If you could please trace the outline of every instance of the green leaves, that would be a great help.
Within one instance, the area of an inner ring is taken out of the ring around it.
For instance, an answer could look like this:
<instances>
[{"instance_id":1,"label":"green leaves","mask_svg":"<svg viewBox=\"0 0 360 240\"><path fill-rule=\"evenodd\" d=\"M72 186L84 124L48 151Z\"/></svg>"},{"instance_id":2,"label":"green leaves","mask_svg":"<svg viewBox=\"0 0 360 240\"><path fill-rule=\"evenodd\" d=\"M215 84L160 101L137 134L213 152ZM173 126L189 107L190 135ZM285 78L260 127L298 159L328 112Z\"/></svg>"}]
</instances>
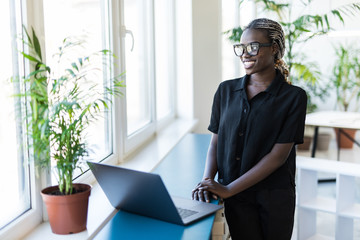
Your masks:
<instances>
[{"instance_id":1,"label":"green leaves","mask_svg":"<svg viewBox=\"0 0 360 240\"><path fill-rule=\"evenodd\" d=\"M309 100L316 98L324 99L327 87L320 84L322 75L314 65L314 64L304 60L303 55L298 52L301 48L303 44L317 36L326 34L330 32L335 22L345 23L344 16L353 16L360 13L360 3L356 3L346 4L322 14L307 14L308 10L312 7L312 0L301 0L303 8L300 12L299 16L293 14L293 1L255 0L257 6L261 7L266 14L273 13L277 16L277 19L284 29L286 42L286 49L285 62L289 65L290 77L290 81L302 86L307 92ZM225 32L228 36L229 40L236 43L240 41L243 30L240 26ZM312 103L307 106L313 105L312 109L316 109ZM240 8L242 2L240 0Z\"/></svg>"},{"instance_id":2,"label":"green leaves","mask_svg":"<svg viewBox=\"0 0 360 240\"><path fill-rule=\"evenodd\" d=\"M307 112L314 112L317 108L316 104L313 104L314 98L318 98L323 101L327 95L328 97L328 90L329 86L318 79L321 79L321 73L319 70L319 65L315 62L306 61L306 57L300 55L296 57L300 60L292 63L292 69L291 74L294 74L291 78L294 85L297 85L307 90L308 101Z\"/></svg>"},{"instance_id":3,"label":"green leaves","mask_svg":"<svg viewBox=\"0 0 360 240\"><path fill-rule=\"evenodd\" d=\"M40 63L42 61L39 60L35 57L22 52L21 54L27 59L34 62Z\"/></svg>"},{"instance_id":4,"label":"green leaves","mask_svg":"<svg viewBox=\"0 0 360 240\"><path fill-rule=\"evenodd\" d=\"M275 1L269 0L255 0L256 3L262 3L263 5L263 10L266 11L271 12L275 12L279 18L280 22L283 18L285 18L287 12L290 6L290 4L288 3L280 3Z\"/></svg>"},{"instance_id":5,"label":"green leaves","mask_svg":"<svg viewBox=\"0 0 360 240\"><path fill-rule=\"evenodd\" d=\"M346 15L347 16L354 16L359 13L360 9L360 3L353 3L349 4L343 5L338 8L331 11L332 15L336 17L343 23L344 23L344 18L343 20L342 14Z\"/></svg>"},{"instance_id":6,"label":"green leaves","mask_svg":"<svg viewBox=\"0 0 360 240\"><path fill-rule=\"evenodd\" d=\"M337 58L335 60L332 71L333 72L332 83L336 90L338 106L344 111L348 111L350 103L354 98L358 99L360 90L360 63L359 59L360 49L355 48L356 44L350 45L341 45L334 47Z\"/></svg>"},{"instance_id":7,"label":"green leaves","mask_svg":"<svg viewBox=\"0 0 360 240\"><path fill-rule=\"evenodd\" d=\"M305 62L300 63L298 62L294 62L293 65L293 69L296 74L296 76L304 81L313 85L315 85L317 82L321 75L320 71L318 70L319 68L317 64L315 63L303 63Z\"/></svg>"},{"instance_id":8,"label":"green leaves","mask_svg":"<svg viewBox=\"0 0 360 240\"><path fill-rule=\"evenodd\" d=\"M42 58L40 43L38 38L33 28L32 29L32 36L33 42L32 40L33 44L33 48L36 53L40 58L40 60L42 60L41 56Z\"/></svg>"},{"instance_id":9,"label":"green leaves","mask_svg":"<svg viewBox=\"0 0 360 240\"><path fill-rule=\"evenodd\" d=\"M242 28L240 27L236 27L238 28L234 28L223 33L229 35L228 38L230 41L235 43L240 42L241 36L243 32Z\"/></svg>"},{"instance_id":10,"label":"green leaves","mask_svg":"<svg viewBox=\"0 0 360 240\"><path fill-rule=\"evenodd\" d=\"M26 98L29 102L30 109L26 109L26 114L24 121L26 124L26 134L33 140L28 142L32 150L33 148L34 158L38 167L45 168L49 166L50 153L49 136L50 130L48 105L49 106L47 86L48 86L48 79L47 74L50 73L50 68L42 60L42 54L39 40L35 33L34 29L31 29L31 36L27 31L25 27L23 28L25 36L22 40L27 51L20 52L26 61L29 63L31 71L28 75L23 78L23 81L25 85L25 91L15 97Z\"/></svg>"},{"instance_id":11,"label":"green leaves","mask_svg":"<svg viewBox=\"0 0 360 240\"><path fill-rule=\"evenodd\" d=\"M40 167L49 167L51 160L55 161L59 180L59 190L65 194L71 194L73 173L75 169L79 167L78 162L84 157L88 155L88 147L86 139L86 129L112 105L112 96L117 97L123 95L122 91L125 86L121 80L122 74L112 79L108 79L108 85L98 84L91 79L106 78L106 67L113 55L111 51L105 49L85 56L79 52L84 41L65 37L55 56L57 59L56 64L50 67L42 61L41 52L41 45L33 28L30 36L24 27L26 38L22 40L27 46L29 50L21 53L33 66L32 70L29 75L24 78L24 82L28 85L27 91L23 94L16 96L30 98L31 113L24 119L28 124L28 135L32 138L36 164Z\"/></svg>"}]
</instances>

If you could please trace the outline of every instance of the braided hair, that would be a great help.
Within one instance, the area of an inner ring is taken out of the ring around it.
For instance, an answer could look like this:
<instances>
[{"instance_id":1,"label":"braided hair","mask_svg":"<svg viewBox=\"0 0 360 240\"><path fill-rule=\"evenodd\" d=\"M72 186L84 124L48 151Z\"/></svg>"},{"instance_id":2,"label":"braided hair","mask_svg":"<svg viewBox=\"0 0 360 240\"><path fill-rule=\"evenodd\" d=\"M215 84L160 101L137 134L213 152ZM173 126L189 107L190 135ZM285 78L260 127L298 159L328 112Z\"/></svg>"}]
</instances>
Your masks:
<instances>
[{"instance_id":1,"label":"braided hair","mask_svg":"<svg viewBox=\"0 0 360 240\"><path fill-rule=\"evenodd\" d=\"M247 29L253 29L260 30L266 33L266 34L270 41L278 45L278 51L275 56L275 61L274 59L275 68L279 70L285 78L285 80L287 80L289 75L289 71L288 67L282 58L283 58L285 51L285 36L283 30L281 26L278 22L265 18L260 18L253 20L249 25L245 27L244 31Z\"/></svg>"}]
</instances>

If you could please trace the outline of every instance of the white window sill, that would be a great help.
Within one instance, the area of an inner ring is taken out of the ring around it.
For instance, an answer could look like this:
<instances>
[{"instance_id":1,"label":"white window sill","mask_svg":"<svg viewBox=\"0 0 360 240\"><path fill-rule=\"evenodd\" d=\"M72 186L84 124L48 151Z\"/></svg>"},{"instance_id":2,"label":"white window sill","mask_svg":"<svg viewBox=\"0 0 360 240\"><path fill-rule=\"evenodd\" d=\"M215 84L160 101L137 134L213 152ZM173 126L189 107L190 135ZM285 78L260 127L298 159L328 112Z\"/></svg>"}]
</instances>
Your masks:
<instances>
[{"instance_id":1,"label":"white window sill","mask_svg":"<svg viewBox=\"0 0 360 240\"><path fill-rule=\"evenodd\" d=\"M146 171L152 171L159 163L184 136L194 128L197 122L196 120L177 120L164 129L152 140L142 148L134 155L128 158L121 166L137 170ZM58 239L92 239L102 228L117 212L110 204L99 185L95 182L92 183L92 191L89 200L89 208L88 215L87 230L79 233L68 235L59 235L53 234L48 221L42 223L22 239L28 240L51 239L55 240Z\"/></svg>"}]
</instances>

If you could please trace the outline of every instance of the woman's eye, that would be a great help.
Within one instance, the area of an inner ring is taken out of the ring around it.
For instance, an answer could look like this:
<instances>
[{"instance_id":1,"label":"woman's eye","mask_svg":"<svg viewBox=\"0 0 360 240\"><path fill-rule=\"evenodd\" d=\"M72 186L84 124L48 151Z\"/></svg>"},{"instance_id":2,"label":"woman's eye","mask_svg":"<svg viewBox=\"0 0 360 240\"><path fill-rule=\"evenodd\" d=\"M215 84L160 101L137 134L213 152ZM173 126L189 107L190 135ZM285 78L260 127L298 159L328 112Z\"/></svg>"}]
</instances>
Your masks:
<instances>
[{"instance_id":1,"label":"woman's eye","mask_svg":"<svg viewBox=\"0 0 360 240\"><path fill-rule=\"evenodd\" d=\"M257 45L252 45L251 48L252 51L257 51L258 48Z\"/></svg>"}]
</instances>

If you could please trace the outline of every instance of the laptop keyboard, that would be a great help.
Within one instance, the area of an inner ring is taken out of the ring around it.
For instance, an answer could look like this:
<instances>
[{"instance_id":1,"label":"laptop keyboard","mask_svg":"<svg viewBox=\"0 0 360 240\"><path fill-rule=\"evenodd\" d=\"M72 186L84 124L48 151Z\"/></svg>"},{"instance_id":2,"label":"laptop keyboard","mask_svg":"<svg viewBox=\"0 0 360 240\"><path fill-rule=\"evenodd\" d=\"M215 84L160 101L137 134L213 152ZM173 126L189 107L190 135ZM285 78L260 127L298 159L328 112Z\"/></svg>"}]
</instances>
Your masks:
<instances>
[{"instance_id":1,"label":"laptop keyboard","mask_svg":"<svg viewBox=\"0 0 360 240\"><path fill-rule=\"evenodd\" d=\"M194 211L187 209L185 209L177 207L177 209L181 217L182 218L184 219L185 218L195 214L199 212L195 211Z\"/></svg>"}]
</instances>

